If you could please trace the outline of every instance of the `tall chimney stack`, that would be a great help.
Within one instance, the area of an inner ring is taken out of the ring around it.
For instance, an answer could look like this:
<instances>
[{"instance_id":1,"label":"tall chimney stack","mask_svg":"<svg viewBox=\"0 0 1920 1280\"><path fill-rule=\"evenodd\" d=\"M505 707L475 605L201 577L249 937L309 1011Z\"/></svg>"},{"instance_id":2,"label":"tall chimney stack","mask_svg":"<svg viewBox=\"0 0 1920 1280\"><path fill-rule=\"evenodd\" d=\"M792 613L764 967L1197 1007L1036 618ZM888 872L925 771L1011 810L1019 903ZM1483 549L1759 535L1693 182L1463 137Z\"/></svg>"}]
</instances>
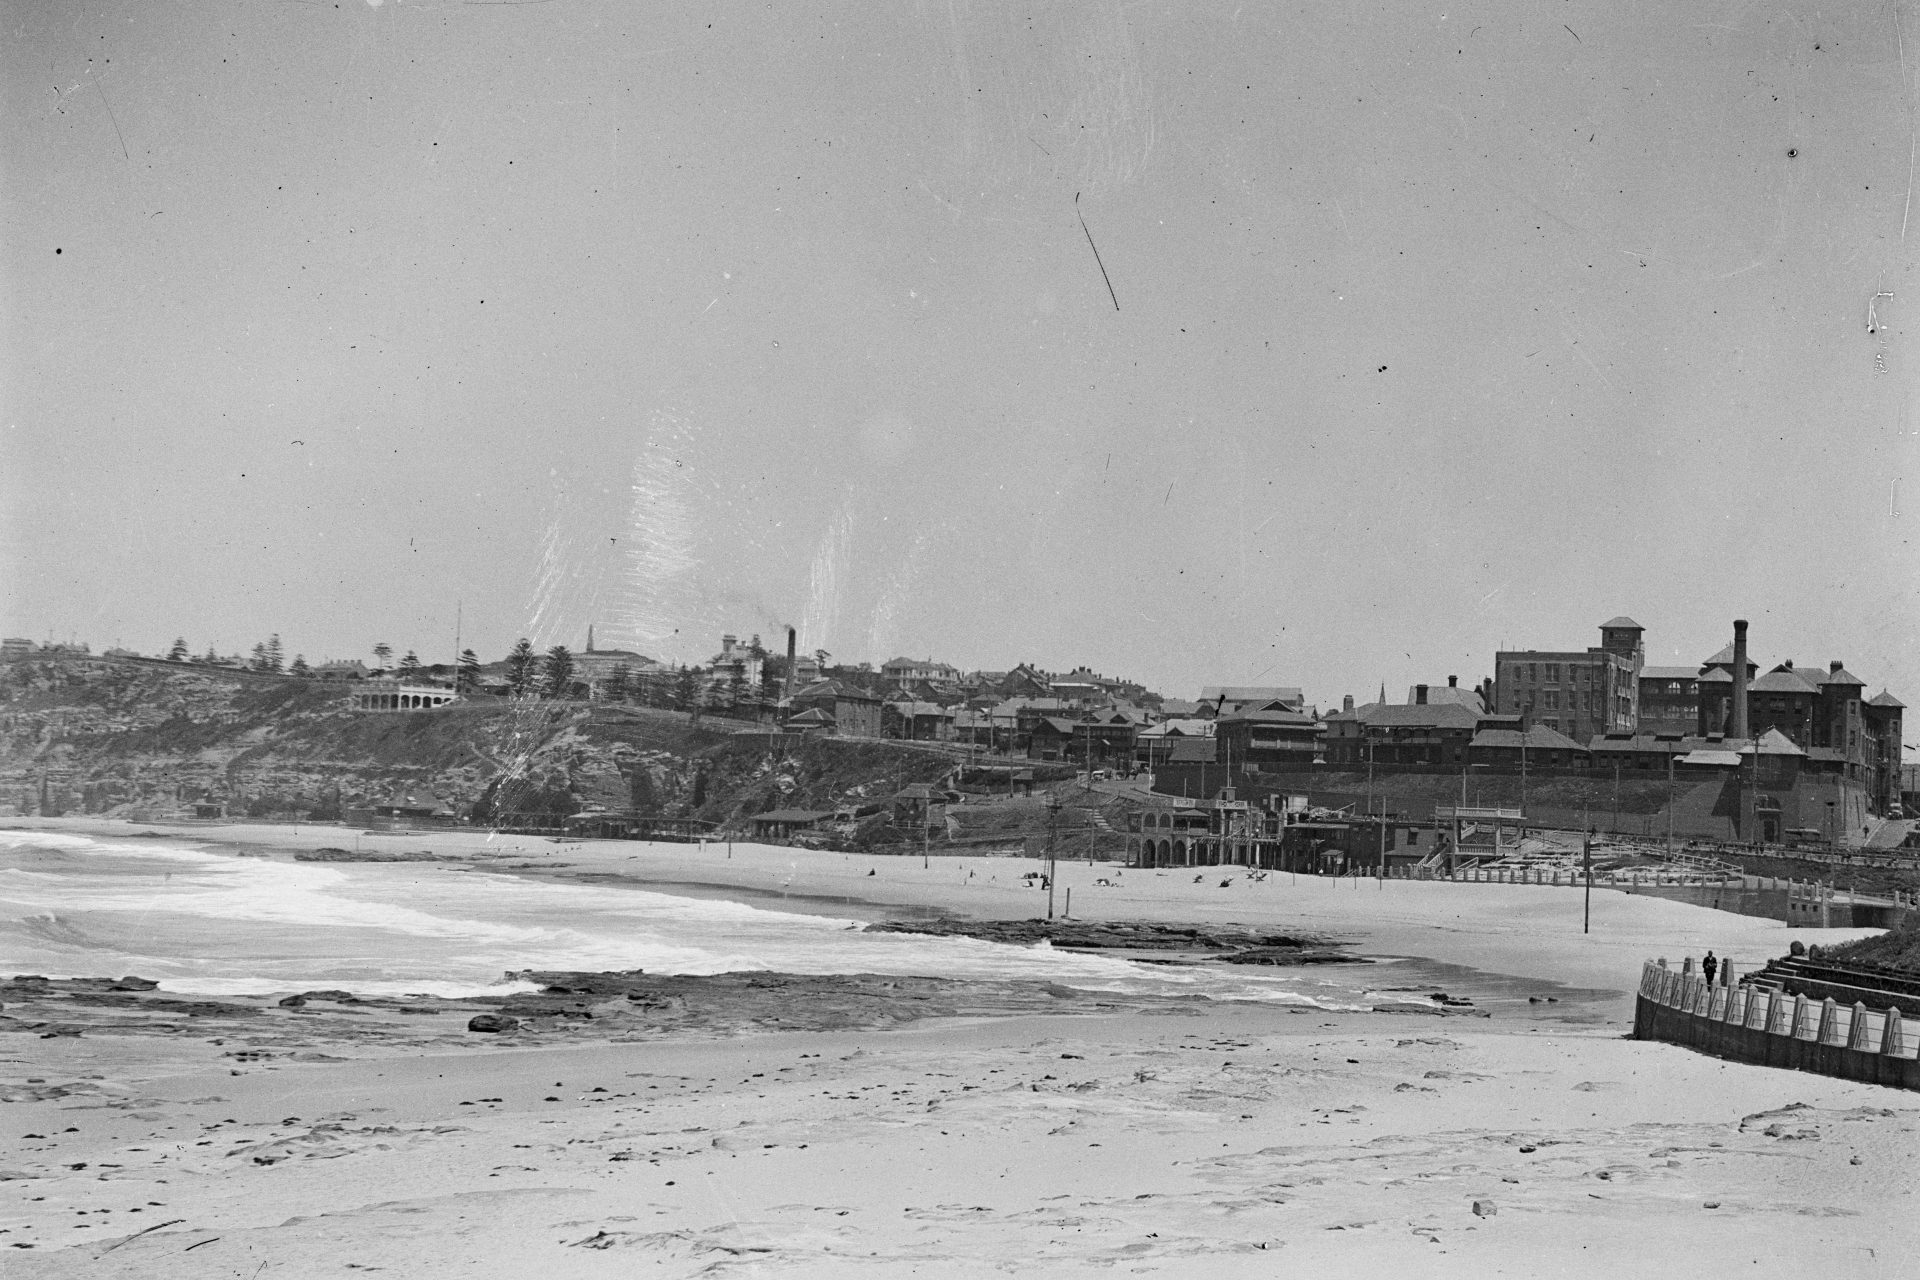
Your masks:
<instances>
[{"instance_id":1,"label":"tall chimney stack","mask_svg":"<svg viewBox=\"0 0 1920 1280\"><path fill-rule=\"evenodd\" d=\"M1448 688L1458 688L1458 679L1457 675L1449 675L1448 680Z\"/></svg>"},{"instance_id":2,"label":"tall chimney stack","mask_svg":"<svg viewBox=\"0 0 1920 1280\"><path fill-rule=\"evenodd\" d=\"M1350 713L1354 711L1354 699L1352 694L1343 695L1342 706L1343 713Z\"/></svg>"},{"instance_id":3,"label":"tall chimney stack","mask_svg":"<svg viewBox=\"0 0 1920 1280\"><path fill-rule=\"evenodd\" d=\"M1748 693L1747 620L1737 618L1734 622L1734 645L1732 679L1732 704L1726 733L1729 738L1744 739L1749 738Z\"/></svg>"},{"instance_id":4,"label":"tall chimney stack","mask_svg":"<svg viewBox=\"0 0 1920 1280\"><path fill-rule=\"evenodd\" d=\"M1416 705L1426 705L1428 702L1429 686L1425 684L1417 684L1415 687L1415 701Z\"/></svg>"}]
</instances>

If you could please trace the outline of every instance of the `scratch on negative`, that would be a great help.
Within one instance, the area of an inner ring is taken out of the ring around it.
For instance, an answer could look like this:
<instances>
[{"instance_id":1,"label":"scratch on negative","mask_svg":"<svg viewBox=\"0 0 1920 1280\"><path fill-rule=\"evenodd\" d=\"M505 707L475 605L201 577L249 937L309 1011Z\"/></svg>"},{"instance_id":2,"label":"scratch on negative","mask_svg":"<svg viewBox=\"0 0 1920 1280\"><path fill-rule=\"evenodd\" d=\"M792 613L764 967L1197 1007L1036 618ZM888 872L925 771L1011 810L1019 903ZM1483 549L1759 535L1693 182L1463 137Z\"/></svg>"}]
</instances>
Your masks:
<instances>
[{"instance_id":1,"label":"scratch on negative","mask_svg":"<svg viewBox=\"0 0 1920 1280\"><path fill-rule=\"evenodd\" d=\"M118 125L116 117L99 81L95 80L93 84L105 108L115 133L123 152L123 157L130 165L130 155L125 143L124 137Z\"/></svg>"},{"instance_id":2,"label":"scratch on negative","mask_svg":"<svg viewBox=\"0 0 1920 1280\"><path fill-rule=\"evenodd\" d=\"M1095 244L1083 216L1079 214L1078 203L1081 193L1075 192L1075 209L1076 215L1096 259L1096 263L1109 290L1110 296L1117 313L1120 309L1117 297Z\"/></svg>"},{"instance_id":3,"label":"scratch on negative","mask_svg":"<svg viewBox=\"0 0 1920 1280\"><path fill-rule=\"evenodd\" d=\"M1892 16L1896 33L1896 42L1902 74L1902 87L1903 103L1907 108L1910 141L1908 182L1903 211L1901 239L1904 243L1910 213L1915 163L1915 135L1911 97L1911 91L1908 85L1904 54L1904 44L1899 12L1897 9Z\"/></svg>"}]
</instances>

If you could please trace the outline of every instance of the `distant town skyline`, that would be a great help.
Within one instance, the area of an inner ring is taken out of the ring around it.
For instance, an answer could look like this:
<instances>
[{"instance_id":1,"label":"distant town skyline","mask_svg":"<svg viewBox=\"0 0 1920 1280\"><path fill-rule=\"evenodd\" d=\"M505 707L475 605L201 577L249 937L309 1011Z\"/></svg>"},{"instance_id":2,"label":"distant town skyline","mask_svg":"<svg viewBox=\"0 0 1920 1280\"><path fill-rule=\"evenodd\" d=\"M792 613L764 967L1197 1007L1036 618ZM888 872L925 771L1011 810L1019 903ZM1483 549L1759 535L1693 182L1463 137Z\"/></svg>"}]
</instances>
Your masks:
<instances>
[{"instance_id":1,"label":"distant town skyline","mask_svg":"<svg viewBox=\"0 0 1920 1280\"><path fill-rule=\"evenodd\" d=\"M537 4L11 5L0 144L10 181L0 199L0 634L245 650L272 631L310 660L363 655L375 639L446 662L455 635L491 661L519 637L579 647L586 633L675 662L704 661L722 633L798 627L802 646L876 664L903 653L972 666L1086 664L1179 697L1208 684L1301 684L1316 703L1490 674L1500 648L1587 648L1611 615L1638 618L1653 665L1698 664L1746 617L1759 661L1844 662L1877 690L1920 691L1915 302L1912 167L1920 24L1904 9L1660 3L1213 5L754 6L727 0L682 13L598 0Z\"/></svg>"},{"instance_id":2,"label":"distant town skyline","mask_svg":"<svg viewBox=\"0 0 1920 1280\"><path fill-rule=\"evenodd\" d=\"M1412 702L1411 691L1422 684L1438 690L1452 679L1469 690L1497 676L1491 652L1485 670L1422 672L1401 685L1385 678L1376 685L1336 690L1324 689L1312 672L1266 673L1261 679L1239 682L1244 686L1301 688L1304 702L1324 713L1338 709L1343 697L1364 703L1375 700L1384 687L1388 703ZM980 671L1005 672L1025 663L1060 676L1085 667L1105 677L1135 681L1159 696L1189 701L1202 696L1206 685L1220 686L1218 679L1194 686L1164 687L1122 668L1100 668L1077 658L1057 661L1033 657L974 663L939 654L891 654L884 656L830 653L833 665L868 666L878 673L889 662L901 657L943 663L966 675ZM391 649L389 667L411 653L425 666L456 666L458 654L450 641L446 654L432 653L418 645L375 640L355 652L314 654L274 632L243 643L199 642L177 633L175 638L187 640L188 654L197 658L211 647L223 657L246 656L271 636L280 639L283 658L290 663L298 654L311 666L373 658L375 645L385 643ZM594 651L635 651L668 665L705 667L716 654L723 636L731 634L744 646L756 636L770 655L784 655L785 630L770 634L741 630L716 636L704 652L686 659L668 657L596 632ZM1751 657L1763 672L1784 663L1815 671L1835 663L1860 666L1837 654L1845 645L1794 653L1776 653L1756 644ZM144 648L117 638L109 644L81 635L53 636L21 637L39 642L84 643L97 653L113 647L129 648L145 656L164 656L174 644L172 639ZM1676 656L1667 661L1649 646L1643 655L1646 668L1701 669L1730 642L1723 640L1693 657ZM1858 671L1871 693L1885 689L1903 698L1920 690L1904 690L1870 671ZM463 639L458 648L473 650L483 664L503 662L514 641L488 652ZM1589 643L1555 641L1542 647L1582 651L1599 648L1600 628L1596 625ZM576 653L589 651L584 632L577 642L552 641ZM810 656L821 647L796 643L798 653ZM1514 647L1502 643L1499 652Z\"/></svg>"}]
</instances>

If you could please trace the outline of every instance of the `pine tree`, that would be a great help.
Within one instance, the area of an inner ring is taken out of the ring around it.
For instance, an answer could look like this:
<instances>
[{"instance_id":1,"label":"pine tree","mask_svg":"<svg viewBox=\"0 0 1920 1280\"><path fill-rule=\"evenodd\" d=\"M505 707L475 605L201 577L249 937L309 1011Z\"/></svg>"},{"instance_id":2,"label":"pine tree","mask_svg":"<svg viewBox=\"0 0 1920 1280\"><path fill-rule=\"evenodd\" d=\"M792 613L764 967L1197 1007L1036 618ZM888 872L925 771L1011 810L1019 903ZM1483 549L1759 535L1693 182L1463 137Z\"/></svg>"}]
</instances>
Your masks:
<instances>
[{"instance_id":1,"label":"pine tree","mask_svg":"<svg viewBox=\"0 0 1920 1280\"><path fill-rule=\"evenodd\" d=\"M283 670L283 650L279 636L275 633L269 637L268 641L264 644L265 669L272 672L279 672Z\"/></svg>"},{"instance_id":2,"label":"pine tree","mask_svg":"<svg viewBox=\"0 0 1920 1280\"><path fill-rule=\"evenodd\" d=\"M257 642L253 647L248 665L251 670L263 672L268 669L266 647L265 642Z\"/></svg>"},{"instance_id":3,"label":"pine tree","mask_svg":"<svg viewBox=\"0 0 1920 1280\"><path fill-rule=\"evenodd\" d=\"M296 654L289 669L291 674L298 677L305 678L311 676L311 671L303 655Z\"/></svg>"},{"instance_id":4,"label":"pine tree","mask_svg":"<svg viewBox=\"0 0 1920 1280\"><path fill-rule=\"evenodd\" d=\"M514 695L524 695L532 691L535 682L538 659L528 639L523 637L515 643L506 660L509 685Z\"/></svg>"},{"instance_id":5,"label":"pine tree","mask_svg":"<svg viewBox=\"0 0 1920 1280\"><path fill-rule=\"evenodd\" d=\"M215 650L214 646L210 643L206 652L199 661L204 665L216 665L220 660Z\"/></svg>"},{"instance_id":6,"label":"pine tree","mask_svg":"<svg viewBox=\"0 0 1920 1280\"><path fill-rule=\"evenodd\" d=\"M682 667L676 677L672 701L675 708L684 711L693 711L697 707L699 692L699 683L696 671L690 667Z\"/></svg>"},{"instance_id":7,"label":"pine tree","mask_svg":"<svg viewBox=\"0 0 1920 1280\"><path fill-rule=\"evenodd\" d=\"M629 701L632 696L632 689L630 671L625 663L614 665L601 691L603 699L610 702L621 703Z\"/></svg>"},{"instance_id":8,"label":"pine tree","mask_svg":"<svg viewBox=\"0 0 1920 1280\"><path fill-rule=\"evenodd\" d=\"M190 655L184 637L178 637L175 641L167 654L167 660L171 662L184 662L189 660Z\"/></svg>"},{"instance_id":9,"label":"pine tree","mask_svg":"<svg viewBox=\"0 0 1920 1280\"><path fill-rule=\"evenodd\" d=\"M542 671L542 677L545 696L552 699L566 698L570 695L574 669L572 655L564 645L554 645L545 655Z\"/></svg>"},{"instance_id":10,"label":"pine tree","mask_svg":"<svg viewBox=\"0 0 1920 1280\"><path fill-rule=\"evenodd\" d=\"M393 651L390 645L383 641L375 644L372 650L379 664L379 669L385 670Z\"/></svg>"},{"instance_id":11,"label":"pine tree","mask_svg":"<svg viewBox=\"0 0 1920 1280\"><path fill-rule=\"evenodd\" d=\"M465 695L470 695L478 690L480 678L480 662L475 652L469 647L460 653L456 669L456 692Z\"/></svg>"},{"instance_id":12,"label":"pine tree","mask_svg":"<svg viewBox=\"0 0 1920 1280\"><path fill-rule=\"evenodd\" d=\"M409 649L398 665L398 669L401 675L407 677L414 677L420 672L422 664L416 653Z\"/></svg>"}]
</instances>

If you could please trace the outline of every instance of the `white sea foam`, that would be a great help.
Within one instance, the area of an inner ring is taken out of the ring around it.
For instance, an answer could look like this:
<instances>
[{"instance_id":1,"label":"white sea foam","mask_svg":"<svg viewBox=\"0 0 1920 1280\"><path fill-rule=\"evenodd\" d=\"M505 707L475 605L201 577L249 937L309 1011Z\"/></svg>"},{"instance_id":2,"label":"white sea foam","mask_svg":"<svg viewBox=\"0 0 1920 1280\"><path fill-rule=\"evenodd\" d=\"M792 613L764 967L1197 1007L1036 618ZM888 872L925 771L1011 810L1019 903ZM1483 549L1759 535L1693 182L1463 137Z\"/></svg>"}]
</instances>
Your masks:
<instances>
[{"instance_id":1,"label":"white sea foam","mask_svg":"<svg viewBox=\"0 0 1920 1280\"><path fill-rule=\"evenodd\" d=\"M32 971L60 977L140 972L172 990L220 996L341 986L365 994L503 992L506 972L526 970L627 970L694 975L758 969L817 975L859 972L961 978L1045 981L1122 994L1193 994L1338 1008L1347 1002L1302 994L1299 982L1244 971L1156 966L1038 946L1016 946L965 938L866 932L853 920L774 911L727 900L683 897L630 888L552 883L429 864L310 864L54 834L6 832L0 844L0 972ZM171 867L129 862L112 855L160 859Z\"/></svg>"}]
</instances>

